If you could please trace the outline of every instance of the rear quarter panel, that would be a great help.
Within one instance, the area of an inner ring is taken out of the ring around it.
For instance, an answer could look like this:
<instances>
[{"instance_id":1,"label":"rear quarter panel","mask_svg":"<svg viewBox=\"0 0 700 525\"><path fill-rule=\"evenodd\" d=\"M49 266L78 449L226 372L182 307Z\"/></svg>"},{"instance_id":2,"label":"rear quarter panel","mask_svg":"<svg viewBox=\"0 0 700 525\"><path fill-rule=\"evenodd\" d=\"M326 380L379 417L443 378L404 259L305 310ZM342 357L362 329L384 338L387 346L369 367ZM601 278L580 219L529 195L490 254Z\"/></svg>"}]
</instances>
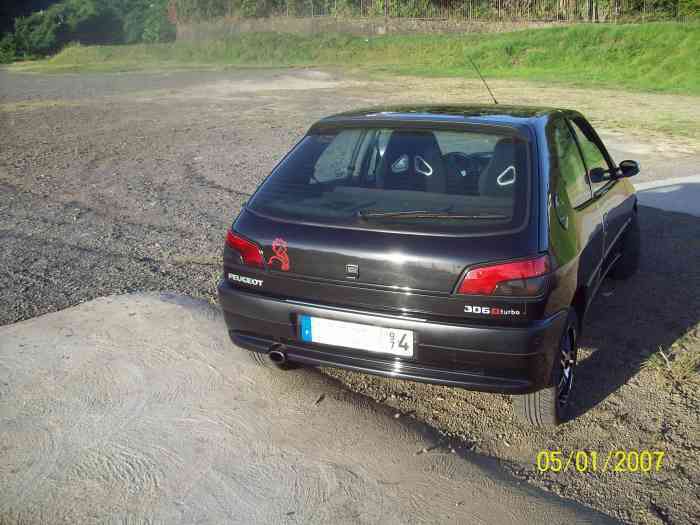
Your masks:
<instances>
[{"instance_id":1,"label":"rear quarter panel","mask_svg":"<svg viewBox=\"0 0 700 525\"><path fill-rule=\"evenodd\" d=\"M594 200L576 209L571 206L565 191L561 191L556 157L550 147L551 141L549 135L551 119L549 115L538 121L536 130L540 163L541 226L540 235L541 249L548 252L552 257L555 269L552 289L544 309L544 315L549 316L571 306L575 299L577 291L586 288L591 282L602 256L603 251L602 240L603 236L600 205L598 201ZM555 194L564 202L560 210L565 209L567 213L558 215L553 205Z\"/></svg>"}]
</instances>

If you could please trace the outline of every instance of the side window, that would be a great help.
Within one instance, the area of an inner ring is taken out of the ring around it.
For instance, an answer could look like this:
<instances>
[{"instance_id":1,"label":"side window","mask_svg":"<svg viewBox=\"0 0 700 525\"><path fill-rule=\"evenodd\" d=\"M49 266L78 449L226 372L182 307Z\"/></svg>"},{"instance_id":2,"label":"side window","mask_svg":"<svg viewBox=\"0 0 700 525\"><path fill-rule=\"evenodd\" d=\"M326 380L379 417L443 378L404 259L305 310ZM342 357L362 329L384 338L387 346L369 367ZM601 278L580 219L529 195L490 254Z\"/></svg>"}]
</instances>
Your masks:
<instances>
[{"instance_id":1,"label":"side window","mask_svg":"<svg viewBox=\"0 0 700 525\"><path fill-rule=\"evenodd\" d=\"M561 178L566 190L571 206L575 207L581 205L592 197L591 189L588 182L587 173L579 150L575 140L568 126L564 120L557 120L554 124L552 138L554 144L555 154Z\"/></svg>"},{"instance_id":2,"label":"side window","mask_svg":"<svg viewBox=\"0 0 700 525\"><path fill-rule=\"evenodd\" d=\"M318 159L314 168L312 182L324 183L346 178L349 174L349 169L351 169L352 157L359 142L363 137L363 130L349 129L341 131L337 136L329 136L330 143L325 149Z\"/></svg>"},{"instance_id":3,"label":"side window","mask_svg":"<svg viewBox=\"0 0 700 525\"><path fill-rule=\"evenodd\" d=\"M577 120L572 120L570 125L574 131L583 155L586 167L589 171L594 168L599 167L609 171L610 167L604 154L597 143L594 135L590 127L584 122L580 122ZM598 183L591 183L594 191L606 185L608 181L603 181Z\"/></svg>"}]
</instances>

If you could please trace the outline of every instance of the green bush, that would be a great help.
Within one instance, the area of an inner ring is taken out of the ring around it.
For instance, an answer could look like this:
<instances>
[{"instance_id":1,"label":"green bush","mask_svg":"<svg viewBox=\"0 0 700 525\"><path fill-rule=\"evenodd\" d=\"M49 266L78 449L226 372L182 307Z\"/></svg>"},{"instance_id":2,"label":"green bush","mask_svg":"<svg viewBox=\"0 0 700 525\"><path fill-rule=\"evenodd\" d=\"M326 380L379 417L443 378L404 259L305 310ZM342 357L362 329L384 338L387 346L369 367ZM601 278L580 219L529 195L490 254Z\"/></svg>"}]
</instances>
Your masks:
<instances>
[{"instance_id":1,"label":"green bush","mask_svg":"<svg viewBox=\"0 0 700 525\"><path fill-rule=\"evenodd\" d=\"M47 54L55 50L59 47L59 34L62 30L63 12L62 6L52 6L49 10L37 12L27 17L19 18L15 20L15 29L14 38L16 49L18 55L30 56L38 54Z\"/></svg>"},{"instance_id":2,"label":"green bush","mask_svg":"<svg viewBox=\"0 0 700 525\"><path fill-rule=\"evenodd\" d=\"M64 0L48 8L15 20L15 30L13 40L15 49L12 54L25 57L44 56L56 52L70 42L79 42L83 44L101 44L173 41L175 37L175 26L168 18L168 8L169 0ZM6 56L10 52L2 51L2 57Z\"/></svg>"},{"instance_id":3,"label":"green bush","mask_svg":"<svg viewBox=\"0 0 700 525\"><path fill-rule=\"evenodd\" d=\"M123 32L124 42L129 44L133 43L137 43L142 40L144 32L144 25L148 4L140 0L127 0L119 7L123 25Z\"/></svg>"},{"instance_id":4,"label":"green bush","mask_svg":"<svg viewBox=\"0 0 700 525\"><path fill-rule=\"evenodd\" d=\"M678 10L678 14L682 16L694 17L695 18L700 18L700 0L679 0Z\"/></svg>"},{"instance_id":5,"label":"green bush","mask_svg":"<svg viewBox=\"0 0 700 525\"><path fill-rule=\"evenodd\" d=\"M65 0L46 9L15 20L14 40L17 54L28 57L53 53L71 41L78 41L89 44L108 44L122 41L122 25L109 0Z\"/></svg>"},{"instance_id":6,"label":"green bush","mask_svg":"<svg viewBox=\"0 0 700 525\"><path fill-rule=\"evenodd\" d=\"M152 0L147 6L144 12L143 31L141 37L141 41L149 43L165 42L174 40L176 32L174 24L167 18L168 4L168 0Z\"/></svg>"},{"instance_id":7,"label":"green bush","mask_svg":"<svg viewBox=\"0 0 700 525\"><path fill-rule=\"evenodd\" d=\"M12 62L15 59L16 53L14 38L12 34L6 34L0 41L0 63L4 64Z\"/></svg>"},{"instance_id":8,"label":"green bush","mask_svg":"<svg viewBox=\"0 0 700 525\"><path fill-rule=\"evenodd\" d=\"M123 22L124 42L128 44L142 42L154 43L171 41L175 39L176 30L174 25L168 18L168 10L169 0L121 0L122 4L119 10Z\"/></svg>"}]
</instances>

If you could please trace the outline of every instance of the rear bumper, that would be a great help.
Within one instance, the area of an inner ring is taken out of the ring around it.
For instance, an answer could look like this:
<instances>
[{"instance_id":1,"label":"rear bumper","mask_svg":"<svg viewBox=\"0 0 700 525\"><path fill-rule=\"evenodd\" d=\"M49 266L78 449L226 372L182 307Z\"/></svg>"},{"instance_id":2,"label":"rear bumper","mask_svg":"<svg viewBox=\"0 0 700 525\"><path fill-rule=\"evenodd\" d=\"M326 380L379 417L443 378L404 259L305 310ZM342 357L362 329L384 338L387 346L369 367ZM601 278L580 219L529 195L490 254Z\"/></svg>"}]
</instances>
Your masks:
<instances>
[{"instance_id":1,"label":"rear bumper","mask_svg":"<svg viewBox=\"0 0 700 525\"><path fill-rule=\"evenodd\" d=\"M524 327L499 327L470 324L450 324L412 317L406 317L313 304L272 297L246 292L223 280L217 289L230 337L234 343L250 351L267 353L272 345L282 344L288 360L308 365L336 367L384 376L485 391L514 394L536 391L548 385L553 361L566 316L565 311ZM344 348L308 343L298 339L297 316L303 314L342 321L412 330L415 336L414 355L410 360Z\"/></svg>"}]
</instances>

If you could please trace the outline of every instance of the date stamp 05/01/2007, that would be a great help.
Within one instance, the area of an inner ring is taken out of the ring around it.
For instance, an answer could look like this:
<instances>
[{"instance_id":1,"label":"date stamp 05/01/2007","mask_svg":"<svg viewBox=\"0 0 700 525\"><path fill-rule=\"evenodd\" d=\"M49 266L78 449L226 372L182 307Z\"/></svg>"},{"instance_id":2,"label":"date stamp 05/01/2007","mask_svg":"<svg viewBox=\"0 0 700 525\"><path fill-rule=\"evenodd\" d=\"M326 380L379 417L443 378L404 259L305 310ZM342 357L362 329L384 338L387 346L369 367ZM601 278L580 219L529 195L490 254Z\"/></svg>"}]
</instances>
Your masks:
<instances>
[{"instance_id":1,"label":"date stamp 05/01/2007","mask_svg":"<svg viewBox=\"0 0 700 525\"><path fill-rule=\"evenodd\" d=\"M665 452L657 450L612 450L606 453L588 450L574 450L567 452L560 450L540 450L535 459L536 468L540 472L566 472L570 471L582 473L639 473L646 474L660 471L664 466Z\"/></svg>"}]
</instances>

